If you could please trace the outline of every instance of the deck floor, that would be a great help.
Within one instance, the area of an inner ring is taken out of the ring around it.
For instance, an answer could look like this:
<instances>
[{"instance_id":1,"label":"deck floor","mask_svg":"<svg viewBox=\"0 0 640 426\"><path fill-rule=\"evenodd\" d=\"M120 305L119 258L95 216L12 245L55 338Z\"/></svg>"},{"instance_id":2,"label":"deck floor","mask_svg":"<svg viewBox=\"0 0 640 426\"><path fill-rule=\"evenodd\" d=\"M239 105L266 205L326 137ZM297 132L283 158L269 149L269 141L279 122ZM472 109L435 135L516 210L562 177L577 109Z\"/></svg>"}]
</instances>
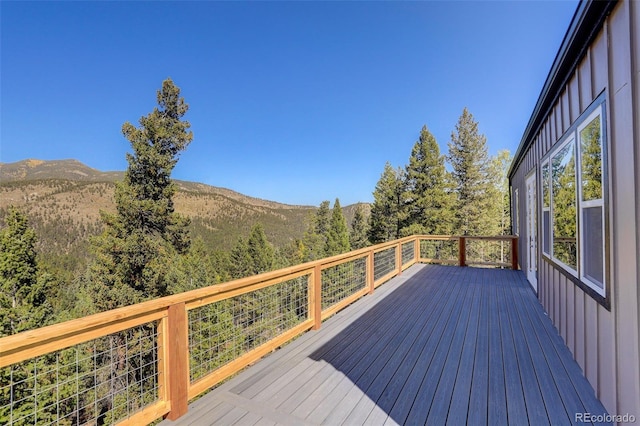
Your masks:
<instances>
[{"instance_id":1,"label":"deck floor","mask_svg":"<svg viewBox=\"0 0 640 426\"><path fill-rule=\"evenodd\" d=\"M321 330L308 332L191 404L186 415L174 422L164 421L161 425L384 425L389 424L432 425L515 425L576 424L576 413L602 414L606 412L530 288L523 273L514 271L429 265L415 265L364 298L324 322Z\"/></svg>"}]
</instances>

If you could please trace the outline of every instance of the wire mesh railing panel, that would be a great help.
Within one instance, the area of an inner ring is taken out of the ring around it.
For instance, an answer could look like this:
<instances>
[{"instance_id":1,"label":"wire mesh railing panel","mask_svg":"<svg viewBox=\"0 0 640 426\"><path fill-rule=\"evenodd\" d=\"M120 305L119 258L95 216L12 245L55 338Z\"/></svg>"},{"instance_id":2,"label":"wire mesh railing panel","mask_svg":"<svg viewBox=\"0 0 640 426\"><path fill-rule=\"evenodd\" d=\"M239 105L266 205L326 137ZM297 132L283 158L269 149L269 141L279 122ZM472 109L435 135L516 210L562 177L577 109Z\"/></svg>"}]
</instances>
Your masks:
<instances>
[{"instance_id":1,"label":"wire mesh railing panel","mask_svg":"<svg viewBox=\"0 0 640 426\"><path fill-rule=\"evenodd\" d=\"M508 267L511 263L511 240L485 240L466 238L466 263L470 265L501 266Z\"/></svg>"},{"instance_id":2,"label":"wire mesh railing panel","mask_svg":"<svg viewBox=\"0 0 640 426\"><path fill-rule=\"evenodd\" d=\"M194 382L235 359L291 329L309 318L308 293L308 274L254 291L190 310L189 319L190 381Z\"/></svg>"},{"instance_id":3,"label":"wire mesh railing panel","mask_svg":"<svg viewBox=\"0 0 640 426\"><path fill-rule=\"evenodd\" d=\"M414 241L408 241L410 242L403 243L402 246L402 264L403 266L413 260L415 255L415 246Z\"/></svg>"},{"instance_id":4,"label":"wire mesh railing panel","mask_svg":"<svg viewBox=\"0 0 640 426\"><path fill-rule=\"evenodd\" d=\"M366 257L357 259L324 269L321 273L321 281L322 285L321 294L321 306L322 310L330 307L336 304L360 290L366 286Z\"/></svg>"},{"instance_id":5,"label":"wire mesh railing panel","mask_svg":"<svg viewBox=\"0 0 640 426\"><path fill-rule=\"evenodd\" d=\"M374 253L374 281L378 280L397 268L396 262L395 247L390 247L390 248Z\"/></svg>"},{"instance_id":6,"label":"wire mesh railing panel","mask_svg":"<svg viewBox=\"0 0 640 426\"><path fill-rule=\"evenodd\" d=\"M158 367L157 324L153 322L132 328L0 369L0 425L108 425L117 423L158 400L161 380Z\"/></svg>"},{"instance_id":7,"label":"wire mesh railing panel","mask_svg":"<svg viewBox=\"0 0 640 426\"><path fill-rule=\"evenodd\" d=\"M441 262L457 262L459 253L458 239L441 239L437 240L420 240L420 258L432 261Z\"/></svg>"}]
</instances>

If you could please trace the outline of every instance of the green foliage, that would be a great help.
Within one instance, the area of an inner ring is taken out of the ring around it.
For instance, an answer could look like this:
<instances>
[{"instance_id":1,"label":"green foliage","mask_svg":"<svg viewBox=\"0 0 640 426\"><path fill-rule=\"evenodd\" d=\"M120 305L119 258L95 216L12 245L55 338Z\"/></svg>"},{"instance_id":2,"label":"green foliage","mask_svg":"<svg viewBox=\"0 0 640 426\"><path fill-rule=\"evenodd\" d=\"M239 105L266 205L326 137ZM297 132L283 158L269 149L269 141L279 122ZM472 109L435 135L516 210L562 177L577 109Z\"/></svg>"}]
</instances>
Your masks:
<instances>
[{"instance_id":1,"label":"green foliage","mask_svg":"<svg viewBox=\"0 0 640 426\"><path fill-rule=\"evenodd\" d=\"M465 107L459 119L451 136L448 159L452 168L452 174L457 200L455 208L456 216L456 225L454 229L462 235L491 235L494 224L492 218L486 216L492 210L491 205L495 198L490 170L490 164L487 152L486 137L478 133L478 124L468 110Z\"/></svg>"},{"instance_id":2,"label":"green foliage","mask_svg":"<svg viewBox=\"0 0 640 426\"><path fill-rule=\"evenodd\" d=\"M363 205L358 205L351 225L351 229L349 237L349 241L352 249L354 250L358 249L363 248L369 245L367 234L368 230L368 224L367 220L365 216L364 209Z\"/></svg>"},{"instance_id":3,"label":"green foliage","mask_svg":"<svg viewBox=\"0 0 640 426\"><path fill-rule=\"evenodd\" d=\"M368 237L370 242L374 244L396 239L400 236L400 230L404 226L406 218L404 172L400 169L394 169L387 161L380 179L377 184L373 193L374 198L374 202L371 208Z\"/></svg>"},{"instance_id":4,"label":"green foliage","mask_svg":"<svg viewBox=\"0 0 640 426\"><path fill-rule=\"evenodd\" d=\"M416 231L432 235L446 235L452 232L454 219L453 208L454 200L449 177L446 171L444 156L440 154L439 146L434 136L428 131L427 127L423 126L418 140L413 147L406 171L406 195L408 206L408 217L404 228L411 227L411 232L407 229L402 231L401 235L409 235Z\"/></svg>"},{"instance_id":5,"label":"green foliage","mask_svg":"<svg viewBox=\"0 0 640 426\"><path fill-rule=\"evenodd\" d=\"M189 247L188 220L174 212L173 196L176 190L170 175L177 162L177 156L193 140L192 132L187 132L191 124L181 119L188 109L178 89L171 80L166 79L157 95L158 107L138 121L142 127L138 128L127 122L121 129L133 147L133 154L127 154L128 167L123 181L116 184L115 198L117 214L102 213L102 218L105 224L105 229L101 236L92 240L96 257L92 266L91 291L95 296L95 306L97 310L105 310L169 294L167 278L172 258L181 253L185 253Z\"/></svg>"},{"instance_id":6,"label":"green foliage","mask_svg":"<svg viewBox=\"0 0 640 426\"><path fill-rule=\"evenodd\" d=\"M324 200L314 214L310 217L308 226L305 232L301 243L299 247L300 251L300 256L303 261L307 261L316 260L324 257L327 244L327 239L331 220L330 203L328 200Z\"/></svg>"},{"instance_id":7,"label":"green foliage","mask_svg":"<svg viewBox=\"0 0 640 426\"><path fill-rule=\"evenodd\" d=\"M233 278L242 278L248 276L255 275L272 270L275 262L275 251L273 247L267 240L262 224L256 223L253 227L247 240L241 237L238 241L235 247L231 250L230 259L231 270L230 273Z\"/></svg>"},{"instance_id":8,"label":"green foliage","mask_svg":"<svg viewBox=\"0 0 640 426\"><path fill-rule=\"evenodd\" d=\"M47 274L39 274L35 251L36 237L35 232L29 226L26 215L14 208L10 208L6 219L6 226L0 230L0 295L0 337L12 334L46 325L51 313L51 307L46 297L51 276Z\"/></svg>"},{"instance_id":9,"label":"green foliage","mask_svg":"<svg viewBox=\"0 0 640 426\"><path fill-rule=\"evenodd\" d=\"M339 200L336 198L332 211L331 219L329 228L327 232L325 251L325 256L331 256L347 252L351 250L348 231L346 221L341 208Z\"/></svg>"}]
</instances>

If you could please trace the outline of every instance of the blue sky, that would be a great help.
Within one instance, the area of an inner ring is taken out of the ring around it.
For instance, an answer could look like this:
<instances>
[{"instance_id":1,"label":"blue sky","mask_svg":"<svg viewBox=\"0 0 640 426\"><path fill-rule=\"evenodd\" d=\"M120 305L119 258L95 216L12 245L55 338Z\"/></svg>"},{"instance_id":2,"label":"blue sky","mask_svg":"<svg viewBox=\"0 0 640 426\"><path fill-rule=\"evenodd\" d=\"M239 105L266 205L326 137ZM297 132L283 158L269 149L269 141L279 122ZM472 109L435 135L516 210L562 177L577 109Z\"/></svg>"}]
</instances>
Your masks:
<instances>
[{"instance_id":1,"label":"blue sky","mask_svg":"<svg viewBox=\"0 0 640 426\"><path fill-rule=\"evenodd\" d=\"M165 78L172 77L191 108L185 118L191 122L194 140L181 157L172 177L224 187L252 196L292 204L315 205L339 197L342 205L372 200L372 192L386 162L404 167L422 126L427 124L445 154L453 128L464 107L469 108L487 139L491 156L503 148L514 153L577 5L577 1L422 2L1 2L0 162L12 162L30 158L47 160L73 158L100 170L125 170L129 142L120 134L124 121L136 122L156 106L155 93Z\"/></svg>"}]
</instances>

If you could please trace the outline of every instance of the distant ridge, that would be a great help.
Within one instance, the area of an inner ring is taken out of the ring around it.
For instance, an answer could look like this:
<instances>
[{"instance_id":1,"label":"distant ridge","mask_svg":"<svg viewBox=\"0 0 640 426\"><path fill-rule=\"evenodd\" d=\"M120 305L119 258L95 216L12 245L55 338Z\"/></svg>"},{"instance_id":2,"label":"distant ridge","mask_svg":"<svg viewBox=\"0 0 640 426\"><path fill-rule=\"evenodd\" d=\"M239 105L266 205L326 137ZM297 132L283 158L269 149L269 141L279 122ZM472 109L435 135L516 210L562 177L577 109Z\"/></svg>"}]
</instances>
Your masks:
<instances>
[{"instance_id":1,"label":"distant ridge","mask_svg":"<svg viewBox=\"0 0 640 426\"><path fill-rule=\"evenodd\" d=\"M100 211L115 212L114 194L115 182L123 178L124 171L101 172L73 159L45 161L34 158L13 163L0 163L0 228L9 206L16 206L26 213L38 237L38 251L45 256L67 266L83 263L88 254L89 238L100 233L102 229ZM231 190L200 183L176 180L177 192L174 198L176 211L191 219L191 233L194 238L201 238L209 251L228 250L235 245L239 237L246 237L255 223L261 223L270 242L280 248L303 236L310 216L318 208L314 206L296 206L247 196ZM350 224L358 204L342 207L346 218ZM364 204L367 215L369 205Z\"/></svg>"},{"instance_id":2,"label":"distant ridge","mask_svg":"<svg viewBox=\"0 0 640 426\"><path fill-rule=\"evenodd\" d=\"M75 159L51 160L27 159L11 163L0 163L0 183L15 182L25 182L51 179L86 182L115 182L123 179L124 171L110 171L104 172L90 167ZM183 191L223 195L235 200L252 204L277 208L312 208L312 206L291 205L262 199L245 195L229 189L213 186L207 184L180 180L174 180L179 190Z\"/></svg>"}]
</instances>

